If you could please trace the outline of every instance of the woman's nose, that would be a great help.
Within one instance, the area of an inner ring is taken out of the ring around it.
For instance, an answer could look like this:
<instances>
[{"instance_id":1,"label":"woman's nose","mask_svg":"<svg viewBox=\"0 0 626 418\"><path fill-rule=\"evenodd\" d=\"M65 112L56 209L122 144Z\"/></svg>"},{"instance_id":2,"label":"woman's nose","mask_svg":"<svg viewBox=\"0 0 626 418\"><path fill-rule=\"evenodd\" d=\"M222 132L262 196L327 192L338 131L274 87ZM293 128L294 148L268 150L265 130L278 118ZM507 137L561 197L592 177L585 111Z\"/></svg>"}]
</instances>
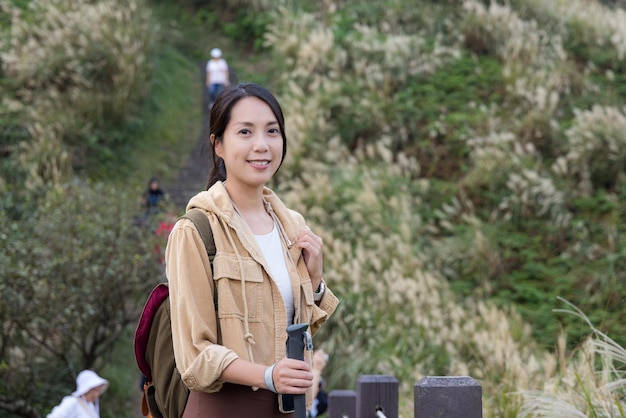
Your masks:
<instances>
[{"instance_id":1,"label":"woman's nose","mask_svg":"<svg viewBox=\"0 0 626 418\"><path fill-rule=\"evenodd\" d=\"M254 149L257 150L266 150L268 147L268 142L264 134L260 134L255 136L254 145Z\"/></svg>"}]
</instances>

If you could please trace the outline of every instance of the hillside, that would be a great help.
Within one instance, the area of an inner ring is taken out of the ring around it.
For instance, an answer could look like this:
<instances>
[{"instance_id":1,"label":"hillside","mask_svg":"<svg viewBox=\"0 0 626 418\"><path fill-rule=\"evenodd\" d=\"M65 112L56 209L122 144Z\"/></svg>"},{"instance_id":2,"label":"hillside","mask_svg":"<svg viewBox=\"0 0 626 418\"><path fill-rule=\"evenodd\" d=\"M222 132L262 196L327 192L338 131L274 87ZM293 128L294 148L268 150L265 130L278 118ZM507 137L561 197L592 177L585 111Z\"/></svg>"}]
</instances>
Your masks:
<instances>
[{"instance_id":1,"label":"hillside","mask_svg":"<svg viewBox=\"0 0 626 418\"><path fill-rule=\"evenodd\" d=\"M418 0L291 2L241 0L235 3L187 0L175 6L156 0L131 17L135 23L119 25L143 41L137 54L105 54L121 47L113 41L92 52L72 30L82 25L59 25L59 38L36 35L53 64L31 71L32 62L17 50L32 46L27 35L12 44L0 41L3 67L2 164L3 218L18 222L39 187L76 176L119 186L131 182L130 191L138 192L151 174L160 176L169 190L189 193L203 186L205 154L200 153L204 127L200 68L211 47L219 42L241 81L260 81L277 93L285 112L288 154L273 188L323 236L325 245L325 279L341 300L341 307L314 342L329 352L328 389L351 389L360 374L391 374L401 381L402 416L411 416L412 385L425 375L470 375L482 383L485 417L522 417L537 397L552 395L586 416L623 416L623 389L613 368L623 368L626 339L625 285L626 113L626 15L619 2L583 0L437 1ZM603 341L600 332L614 338L618 346L611 356L594 342ZM73 40L79 65L64 57L63 36ZM57 27L56 13L42 13L39 27ZM578 306L590 319L558 312ZM108 71L98 72L101 57L108 58Z\"/></svg>"},{"instance_id":2,"label":"hillside","mask_svg":"<svg viewBox=\"0 0 626 418\"><path fill-rule=\"evenodd\" d=\"M589 1L545 2L528 0L505 2L421 2L327 3L314 10L283 8L276 11L265 39L283 65L279 84L291 148L277 188L325 234L327 278L342 299L341 310L317 339L333 356L329 385L349 389L358 374L392 374L400 379L404 395L422 375L469 374L482 382L486 399L486 416L514 416L518 399L503 394L519 390L552 388L582 364L559 364L591 331L581 319L553 311L565 307L559 296L581 308L597 326L623 344L623 302L624 154L624 59L624 10ZM567 334L565 348L558 338L561 329Z\"/></svg>"}]
</instances>

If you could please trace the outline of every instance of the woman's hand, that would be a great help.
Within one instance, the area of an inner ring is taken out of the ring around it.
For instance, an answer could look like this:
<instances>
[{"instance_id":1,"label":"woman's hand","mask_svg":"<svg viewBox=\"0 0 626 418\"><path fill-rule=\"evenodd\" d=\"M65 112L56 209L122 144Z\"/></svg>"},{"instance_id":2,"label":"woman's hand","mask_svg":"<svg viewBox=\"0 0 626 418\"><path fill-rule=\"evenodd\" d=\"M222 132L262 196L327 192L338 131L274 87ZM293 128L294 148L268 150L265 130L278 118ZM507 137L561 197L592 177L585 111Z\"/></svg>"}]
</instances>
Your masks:
<instances>
[{"instance_id":1,"label":"woman's hand","mask_svg":"<svg viewBox=\"0 0 626 418\"><path fill-rule=\"evenodd\" d=\"M277 393L290 394L303 394L313 385L313 375L309 366L305 361L293 359L285 358L275 364L272 376Z\"/></svg>"},{"instance_id":2,"label":"woman's hand","mask_svg":"<svg viewBox=\"0 0 626 418\"><path fill-rule=\"evenodd\" d=\"M323 245L322 238L315 234L307 226L298 237L296 243L297 246L302 249L304 261L312 281L313 290L315 291L319 286L322 280L323 264Z\"/></svg>"}]
</instances>

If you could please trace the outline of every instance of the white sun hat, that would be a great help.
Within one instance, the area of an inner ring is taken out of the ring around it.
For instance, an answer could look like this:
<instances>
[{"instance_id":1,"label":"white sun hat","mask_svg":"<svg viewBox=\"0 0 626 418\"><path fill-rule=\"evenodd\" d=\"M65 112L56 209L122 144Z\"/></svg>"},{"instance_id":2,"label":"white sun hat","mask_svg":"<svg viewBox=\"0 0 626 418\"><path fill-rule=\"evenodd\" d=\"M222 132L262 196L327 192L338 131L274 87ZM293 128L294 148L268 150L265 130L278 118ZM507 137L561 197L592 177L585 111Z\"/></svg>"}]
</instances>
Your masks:
<instances>
[{"instance_id":1,"label":"white sun hat","mask_svg":"<svg viewBox=\"0 0 626 418\"><path fill-rule=\"evenodd\" d=\"M99 376L98 374L91 370L83 370L77 375L76 381L77 389L72 394L72 396L81 396L85 394L92 389L104 385L102 392L108 388L109 382L105 379Z\"/></svg>"},{"instance_id":2,"label":"white sun hat","mask_svg":"<svg viewBox=\"0 0 626 418\"><path fill-rule=\"evenodd\" d=\"M222 51L218 48L213 48L210 53L211 57L216 58L218 58L222 56Z\"/></svg>"}]
</instances>

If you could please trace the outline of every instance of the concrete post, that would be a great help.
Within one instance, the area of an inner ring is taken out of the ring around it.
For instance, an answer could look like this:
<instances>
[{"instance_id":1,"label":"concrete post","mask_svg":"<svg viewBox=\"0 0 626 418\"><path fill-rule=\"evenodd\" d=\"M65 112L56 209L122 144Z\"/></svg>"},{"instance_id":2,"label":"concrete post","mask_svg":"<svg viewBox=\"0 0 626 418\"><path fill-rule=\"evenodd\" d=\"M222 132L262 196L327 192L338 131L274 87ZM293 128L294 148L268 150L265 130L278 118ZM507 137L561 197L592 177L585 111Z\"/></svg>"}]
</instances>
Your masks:
<instances>
[{"instance_id":1,"label":"concrete post","mask_svg":"<svg viewBox=\"0 0 626 418\"><path fill-rule=\"evenodd\" d=\"M357 396L355 391L351 390L332 390L328 396L328 406L327 413L329 418L356 418L356 402Z\"/></svg>"},{"instance_id":2,"label":"concrete post","mask_svg":"<svg viewBox=\"0 0 626 418\"><path fill-rule=\"evenodd\" d=\"M369 418L377 416L377 411L381 411L386 418L397 418L399 414L398 412L399 404L399 382L395 377L382 375L364 375L359 378L357 382L357 399L356 414L357 418Z\"/></svg>"},{"instance_id":3,"label":"concrete post","mask_svg":"<svg viewBox=\"0 0 626 418\"><path fill-rule=\"evenodd\" d=\"M414 387L414 414L415 418L482 418L482 389L480 384L471 377L457 377L435 376L421 378Z\"/></svg>"}]
</instances>

